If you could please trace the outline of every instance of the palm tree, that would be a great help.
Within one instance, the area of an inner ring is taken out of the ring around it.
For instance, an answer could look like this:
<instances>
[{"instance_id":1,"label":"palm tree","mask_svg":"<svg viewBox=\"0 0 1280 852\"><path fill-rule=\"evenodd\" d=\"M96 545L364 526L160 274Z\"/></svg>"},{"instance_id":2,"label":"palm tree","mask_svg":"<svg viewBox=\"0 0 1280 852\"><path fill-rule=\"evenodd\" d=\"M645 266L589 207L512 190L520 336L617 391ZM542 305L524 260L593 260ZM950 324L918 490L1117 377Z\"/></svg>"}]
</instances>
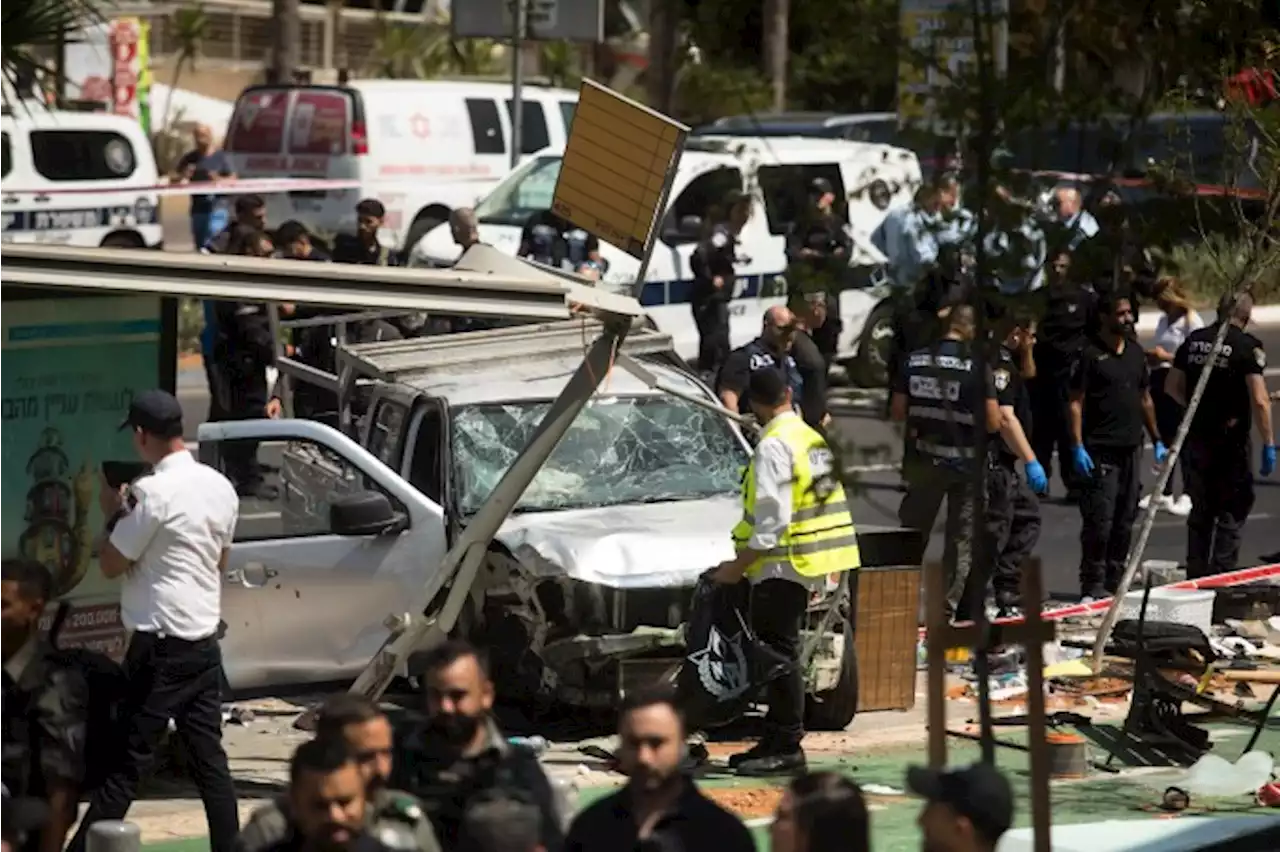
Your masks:
<instances>
[{"instance_id":1,"label":"palm tree","mask_svg":"<svg viewBox=\"0 0 1280 852\"><path fill-rule=\"evenodd\" d=\"M6 2L0 15L0 66L4 80L5 100L13 92L20 97L30 92L33 82L42 76L53 76L58 86L58 94L61 95L63 51L66 44L83 25L101 20L98 4L93 0L21 0L21 2ZM55 54L51 61L48 57L49 53Z\"/></svg>"},{"instance_id":2,"label":"palm tree","mask_svg":"<svg viewBox=\"0 0 1280 852\"><path fill-rule=\"evenodd\" d=\"M201 5L176 9L171 19L173 26L170 33L177 46L169 93L164 116L160 129L161 133L169 133L175 95L183 71L194 66L202 44L210 29L210 21Z\"/></svg>"},{"instance_id":3,"label":"palm tree","mask_svg":"<svg viewBox=\"0 0 1280 852\"><path fill-rule=\"evenodd\" d=\"M582 79L580 53L576 46L566 41L546 42L540 46L540 71L552 87L578 89Z\"/></svg>"}]
</instances>

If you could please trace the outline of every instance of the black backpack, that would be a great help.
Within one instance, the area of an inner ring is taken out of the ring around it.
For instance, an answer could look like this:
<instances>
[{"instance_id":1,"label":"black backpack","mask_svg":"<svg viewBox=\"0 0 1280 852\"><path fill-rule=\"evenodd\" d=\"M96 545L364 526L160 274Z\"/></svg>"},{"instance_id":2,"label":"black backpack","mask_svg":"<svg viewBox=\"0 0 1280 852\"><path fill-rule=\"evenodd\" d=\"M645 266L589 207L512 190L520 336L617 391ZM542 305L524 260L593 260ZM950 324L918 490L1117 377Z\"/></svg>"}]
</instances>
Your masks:
<instances>
[{"instance_id":1,"label":"black backpack","mask_svg":"<svg viewBox=\"0 0 1280 852\"><path fill-rule=\"evenodd\" d=\"M126 709L128 683L123 667L104 654L85 648L60 649L57 644L61 628L70 612L70 603L63 601L59 606L48 635L54 650L52 657L58 664L79 672L87 683L89 698L85 743L85 775L80 792L83 797L100 786L111 771L119 767L127 745L128 719Z\"/></svg>"}]
</instances>

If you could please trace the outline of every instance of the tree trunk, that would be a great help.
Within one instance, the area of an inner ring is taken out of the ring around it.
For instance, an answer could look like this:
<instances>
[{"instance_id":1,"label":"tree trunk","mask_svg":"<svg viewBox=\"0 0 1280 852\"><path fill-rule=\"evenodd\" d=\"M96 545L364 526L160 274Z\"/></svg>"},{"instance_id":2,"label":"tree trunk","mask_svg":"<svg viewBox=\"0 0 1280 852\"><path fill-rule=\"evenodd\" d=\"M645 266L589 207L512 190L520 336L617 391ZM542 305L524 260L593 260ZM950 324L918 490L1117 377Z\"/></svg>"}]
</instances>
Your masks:
<instances>
[{"instance_id":1,"label":"tree trunk","mask_svg":"<svg viewBox=\"0 0 1280 852\"><path fill-rule=\"evenodd\" d=\"M782 113L786 108L789 29L789 0L765 0L764 6L762 43L764 47L764 57L765 71L772 85L773 97L773 111Z\"/></svg>"},{"instance_id":2,"label":"tree trunk","mask_svg":"<svg viewBox=\"0 0 1280 852\"><path fill-rule=\"evenodd\" d=\"M300 0L272 0L272 36L271 57L268 72L270 82L287 84L292 82L300 64L301 34Z\"/></svg>"},{"instance_id":3,"label":"tree trunk","mask_svg":"<svg viewBox=\"0 0 1280 852\"><path fill-rule=\"evenodd\" d=\"M646 75L646 84L649 106L668 115L673 111L677 66L676 57L679 16L674 3L661 0L651 0L649 18L648 68Z\"/></svg>"}]
</instances>

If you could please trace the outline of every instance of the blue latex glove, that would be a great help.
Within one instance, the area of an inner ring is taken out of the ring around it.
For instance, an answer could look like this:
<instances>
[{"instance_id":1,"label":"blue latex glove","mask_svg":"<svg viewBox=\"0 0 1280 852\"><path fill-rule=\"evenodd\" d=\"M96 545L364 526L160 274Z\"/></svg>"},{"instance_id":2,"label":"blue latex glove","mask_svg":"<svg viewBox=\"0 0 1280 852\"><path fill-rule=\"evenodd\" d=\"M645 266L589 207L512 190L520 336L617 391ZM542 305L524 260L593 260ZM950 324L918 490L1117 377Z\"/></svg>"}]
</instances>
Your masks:
<instances>
[{"instance_id":1,"label":"blue latex glove","mask_svg":"<svg viewBox=\"0 0 1280 852\"><path fill-rule=\"evenodd\" d=\"M1028 484L1034 493L1042 495L1048 492L1048 480L1042 465L1037 460L1033 459L1024 463L1024 471L1026 478Z\"/></svg>"},{"instance_id":2,"label":"blue latex glove","mask_svg":"<svg viewBox=\"0 0 1280 852\"><path fill-rule=\"evenodd\" d=\"M1154 446L1154 455L1156 464L1163 464L1168 454L1168 450L1162 442L1157 441Z\"/></svg>"},{"instance_id":3,"label":"blue latex glove","mask_svg":"<svg viewBox=\"0 0 1280 852\"><path fill-rule=\"evenodd\" d=\"M1274 445L1263 446L1260 474L1263 477L1268 477L1275 471L1277 460L1277 451Z\"/></svg>"},{"instance_id":4,"label":"blue latex glove","mask_svg":"<svg viewBox=\"0 0 1280 852\"><path fill-rule=\"evenodd\" d=\"M1085 448L1081 445L1074 448L1073 455L1074 466L1077 472L1083 476L1088 477L1092 477L1095 470L1095 464L1091 457Z\"/></svg>"}]
</instances>

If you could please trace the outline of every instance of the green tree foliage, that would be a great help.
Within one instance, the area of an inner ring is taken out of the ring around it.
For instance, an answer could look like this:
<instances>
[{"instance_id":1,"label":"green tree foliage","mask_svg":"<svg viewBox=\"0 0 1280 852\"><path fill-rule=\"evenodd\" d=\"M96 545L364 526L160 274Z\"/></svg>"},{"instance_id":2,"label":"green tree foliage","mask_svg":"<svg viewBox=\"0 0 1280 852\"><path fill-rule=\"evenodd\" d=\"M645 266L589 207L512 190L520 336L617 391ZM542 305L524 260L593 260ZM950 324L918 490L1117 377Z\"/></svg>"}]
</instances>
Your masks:
<instances>
[{"instance_id":1,"label":"green tree foliage","mask_svg":"<svg viewBox=\"0 0 1280 852\"><path fill-rule=\"evenodd\" d=\"M74 32L84 24L101 20L100 5L92 0L14 0L4 3L0 15L0 65L6 84L18 92L23 84L42 74L53 75L57 69L53 57L60 46L73 37Z\"/></svg>"}]
</instances>

